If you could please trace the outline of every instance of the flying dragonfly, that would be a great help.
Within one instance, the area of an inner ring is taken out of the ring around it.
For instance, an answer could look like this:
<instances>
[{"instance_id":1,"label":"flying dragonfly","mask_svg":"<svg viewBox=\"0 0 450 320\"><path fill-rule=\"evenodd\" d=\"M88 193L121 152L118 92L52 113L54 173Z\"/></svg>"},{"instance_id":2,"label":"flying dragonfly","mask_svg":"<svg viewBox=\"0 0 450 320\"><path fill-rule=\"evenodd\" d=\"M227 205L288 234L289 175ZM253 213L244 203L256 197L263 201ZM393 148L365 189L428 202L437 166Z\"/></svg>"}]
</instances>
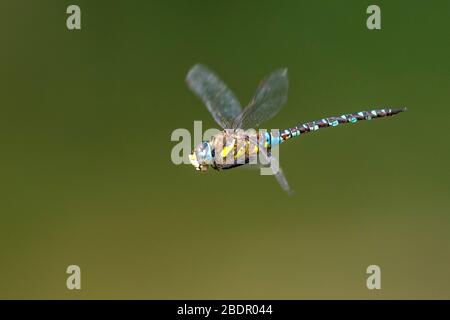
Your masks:
<instances>
[{"instance_id":1,"label":"flying dragonfly","mask_svg":"<svg viewBox=\"0 0 450 320\"><path fill-rule=\"evenodd\" d=\"M278 163L276 158L271 151L272 147L290 139L327 127L334 127L343 124L391 116L407 110L406 108L390 109L392 108L376 109L341 115L303 123L293 127L281 130L263 131L252 130L276 115L287 101L288 85L288 74L287 69L278 69L263 79L250 103L244 109L233 93L213 72L203 65L197 64L191 68L186 77L186 81L190 89L200 98L223 131L215 135L208 141L204 141L195 147L189 157L190 162L198 171L207 171L209 167L218 170L235 168L242 165L258 163L264 165ZM281 169L276 165L279 169L273 172L275 177L282 188L288 192L292 191Z\"/></svg>"}]
</instances>

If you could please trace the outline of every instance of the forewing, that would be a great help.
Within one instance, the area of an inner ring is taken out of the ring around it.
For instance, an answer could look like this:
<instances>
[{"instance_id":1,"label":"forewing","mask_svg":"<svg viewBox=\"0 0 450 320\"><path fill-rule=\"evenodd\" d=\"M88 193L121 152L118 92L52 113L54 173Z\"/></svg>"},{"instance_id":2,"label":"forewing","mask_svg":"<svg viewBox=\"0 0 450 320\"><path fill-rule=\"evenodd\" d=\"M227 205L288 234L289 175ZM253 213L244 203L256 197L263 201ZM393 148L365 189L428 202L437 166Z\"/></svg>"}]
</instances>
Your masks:
<instances>
[{"instance_id":1,"label":"forewing","mask_svg":"<svg viewBox=\"0 0 450 320\"><path fill-rule=\"evenodd\" d=\"M206 67L200 64L198 64L191 68L187 75L186 80L189 87L203 102L217 123L223 128L232 128L233 124L233 121L242 111L241 105L236 97L216 75Z\"/></svg>"},{"instance_id":2,"label":"forewing","mask_svg":"<svg viewBox=\"0 0 450 320\"><path fill-rule=\"evenodd\" d=\"M278 69L263 80L259 86L251 102L236 119L232 127L245 129L258 127L259 125L275 116L281 109L287 100L288 88L288 76L287 69Z\"/></svg>"}]
</instances>

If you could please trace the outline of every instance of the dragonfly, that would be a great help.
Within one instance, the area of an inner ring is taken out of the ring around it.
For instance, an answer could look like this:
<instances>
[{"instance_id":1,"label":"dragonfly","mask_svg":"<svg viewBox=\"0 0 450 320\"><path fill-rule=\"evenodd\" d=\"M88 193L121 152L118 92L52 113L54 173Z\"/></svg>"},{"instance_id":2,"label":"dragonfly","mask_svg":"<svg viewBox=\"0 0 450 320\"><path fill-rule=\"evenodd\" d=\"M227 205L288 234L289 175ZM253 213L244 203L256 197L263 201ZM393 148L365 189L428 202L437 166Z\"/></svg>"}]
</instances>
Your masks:
<instances>
[{"instance_id":1,"label":"dragonfly","mask_svg":"<svg viewBox=\"0 0 450 320\"><path fill-rule=\"evenodd\" d=\"M196 64L189 71L186 77L187 86L199 97L222 130L207 141L203 141L195 147L189 156L189 160L196 170L204 172L210 167L217 170L229 169L248 164L256 164L260 166L274 165L278 169L272 173L284 191L293 193L283 172L278 164L278 159L272 154L272 148L288 140L323 128L332 127L348 123L353 124L360 121L387 117L395 115L406 110L406 108L391 108L375 109L325 118L319 120L307 122L285 129L268 131L255 129L265 122L272 118L280 111L287 101L289 81L287 68L282 68L274 71L262 80L249 104L244 109L235 95L217 75L207 67L201 64Z\"/></svg>"}]
</instances>

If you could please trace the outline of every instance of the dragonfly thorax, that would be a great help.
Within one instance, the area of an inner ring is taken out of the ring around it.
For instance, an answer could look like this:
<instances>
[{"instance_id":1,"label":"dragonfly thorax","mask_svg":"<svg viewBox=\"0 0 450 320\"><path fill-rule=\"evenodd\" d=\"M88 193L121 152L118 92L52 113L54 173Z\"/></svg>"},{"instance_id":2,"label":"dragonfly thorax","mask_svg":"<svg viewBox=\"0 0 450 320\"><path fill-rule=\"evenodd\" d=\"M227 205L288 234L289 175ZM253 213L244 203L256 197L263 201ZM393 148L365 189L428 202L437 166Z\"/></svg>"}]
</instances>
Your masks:
<instances>
[{"instance_id":1,"label":"dragonfly thorax","mask_svg":"<svg viewBox=\"0 0 450 320\"><path fill-rule=\"evenodd\" d=\"M208 166L212 164L214 159L213 160L212 149L210 143L207 141L203 141L203 142L196 146L193 151L189 156L189 159L191 163L196 169L197 170L203 171L207 171L208 167Z\"/></svg>"}]
</instances>

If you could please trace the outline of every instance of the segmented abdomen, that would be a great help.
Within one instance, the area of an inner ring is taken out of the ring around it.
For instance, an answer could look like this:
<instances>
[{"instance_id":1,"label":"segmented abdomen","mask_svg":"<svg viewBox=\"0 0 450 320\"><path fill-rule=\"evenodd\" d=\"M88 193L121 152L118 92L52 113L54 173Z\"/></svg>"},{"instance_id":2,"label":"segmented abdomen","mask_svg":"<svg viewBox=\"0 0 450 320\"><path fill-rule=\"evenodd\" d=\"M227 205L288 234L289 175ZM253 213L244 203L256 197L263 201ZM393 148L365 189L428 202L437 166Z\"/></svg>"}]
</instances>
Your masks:
<instances>
[{"instance_id":1,"label":"segmented abdomen","mask_svg":"<svg viewBox=\"0 0 450 320\"><path fill-rule=\"evenodd\" d=\"M262 131L250 133L239 130L224 131L213 137L211 143L213 150L214 168L231 168L240 165L250 163L256 163L255 159L261 148L265 149L265 152L270 155L272 146L279 144L293 137L299 136L309 132L316 131L321 128L338 126L339 124L352 123L359 121L391 116L406 110L406 108L402 109L377 109L369 111L363 111L351 114L346 114L336 117L330 117L315 121L304 123L294 127L282 130L268 131Z\"/></svg>"},{"instance_id":2,"label":"segmented abdomen","mask_svg":"<svg viewBox=\"0 0 450 320\"><path fill-rule=\"evenodd\" d=\"M340 124L351 123L356 123L357 121L368 120L390 116L397 114L406 110L406 108L401 109L377 109L369 111L363 111L351 114L346 114L336 117L330 117L315 121L304 123L294 127L282 130L280 130L279 138L278 144L289 139L312 131L316 131L321 128L330 127L330 126L334 127Z\"/></svg>"}]
</instances>

